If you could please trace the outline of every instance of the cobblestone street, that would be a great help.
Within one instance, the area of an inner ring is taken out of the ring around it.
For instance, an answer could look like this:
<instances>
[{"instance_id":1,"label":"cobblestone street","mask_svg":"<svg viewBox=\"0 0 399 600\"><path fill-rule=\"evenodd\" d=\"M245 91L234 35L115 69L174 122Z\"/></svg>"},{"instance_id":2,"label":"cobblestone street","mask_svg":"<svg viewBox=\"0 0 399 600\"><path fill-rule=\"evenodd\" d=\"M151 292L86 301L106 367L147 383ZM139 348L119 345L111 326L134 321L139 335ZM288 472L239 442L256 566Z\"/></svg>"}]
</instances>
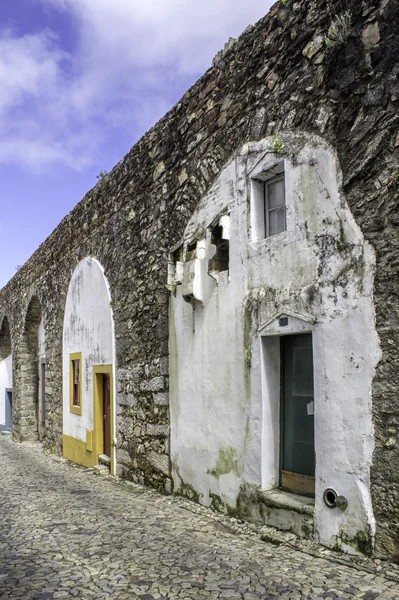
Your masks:
<instances>
[{"instance_id":1,"label":"cobblestone street","mask_svg":"<svg viewBox=\"0 0 399 600\"><path fill-rule=\"evenodd\" d=\"M281 598L331 599L344 598L399 598L399 570L384 563L368 561L373 568L352 567L333 557L321 558L283 544L278 546L263 542L256 533L226 517L217 515L184 499L164 496L142 487L119 482L70 465L63 461L43 454L38 445L18 445L0 435L0 455L2 470L0 481L0 597L19 599L84 598L117 598L150 600L160 598L201 600L205 598L241 598L245 600Z\"/></svg>"}]
</instances>

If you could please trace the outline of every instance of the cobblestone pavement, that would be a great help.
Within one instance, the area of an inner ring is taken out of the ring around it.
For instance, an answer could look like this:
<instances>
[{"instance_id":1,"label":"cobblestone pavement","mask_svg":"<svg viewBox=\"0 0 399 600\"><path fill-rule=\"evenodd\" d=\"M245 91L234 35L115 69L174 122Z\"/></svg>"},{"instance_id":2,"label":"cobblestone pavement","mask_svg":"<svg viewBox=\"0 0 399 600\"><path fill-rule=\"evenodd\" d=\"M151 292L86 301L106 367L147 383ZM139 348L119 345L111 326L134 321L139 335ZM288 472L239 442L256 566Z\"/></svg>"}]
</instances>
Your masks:
<instances>
[{"instance_id":1,"label":"cobblestone pavement","mask_svg":"<svg viewBox=\"0 0 399 600\"><path fill-rule=\"evenodd\" d=\"M382 569L377 564L375 570L343 564L333 558L320 558L284 545L277 546L262 542L257 534L244 525L234 528L234 520L221 516L181 498L163 496L145 488L94 475L93 471L77 468L59 459L43 454L38 445L18 445L0 435L0 597L31 600L63 598L108 598L149 600L161 598L202 600L206 598L242 599L246 600L284 598L296 599L399 598L399 570Z\"/></svg>"}]
</instances>

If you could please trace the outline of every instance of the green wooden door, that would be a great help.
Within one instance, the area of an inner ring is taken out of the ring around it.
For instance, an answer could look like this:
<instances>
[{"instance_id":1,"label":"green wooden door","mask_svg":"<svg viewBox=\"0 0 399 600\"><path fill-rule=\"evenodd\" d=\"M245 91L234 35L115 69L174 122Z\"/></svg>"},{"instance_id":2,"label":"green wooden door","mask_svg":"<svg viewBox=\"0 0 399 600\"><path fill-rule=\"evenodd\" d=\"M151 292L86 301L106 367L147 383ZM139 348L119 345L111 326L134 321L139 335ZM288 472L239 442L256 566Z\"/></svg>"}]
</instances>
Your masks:
<instances>
[{"instance_id":1,"label":"green wooden door","mask_svg":"<svg viewBox=\"0 0 399 600\"><path fill-rule=\"evenodd\" d=\"M313 373L312 334L301 334L281 337L282 363L282 407L281 415L282 419L281 452L282 471L315 477L314 426L314 406Z\"/></svg>"}]
</instances>

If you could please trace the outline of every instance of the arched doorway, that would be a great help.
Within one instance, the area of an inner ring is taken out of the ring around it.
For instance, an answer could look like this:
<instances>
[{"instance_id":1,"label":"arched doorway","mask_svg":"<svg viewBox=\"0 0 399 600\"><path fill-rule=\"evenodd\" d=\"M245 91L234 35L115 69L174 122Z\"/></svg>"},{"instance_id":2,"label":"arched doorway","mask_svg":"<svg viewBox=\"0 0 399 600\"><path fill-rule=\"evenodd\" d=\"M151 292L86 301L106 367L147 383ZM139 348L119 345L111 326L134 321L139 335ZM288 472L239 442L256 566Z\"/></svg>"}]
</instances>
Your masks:
<instances>
[{"instance_id":1,"label":"arched doorway","mask_svg":"<svg viewBox=\"0 0 399 600\"><path fill-rule=\"evenodd\" d=\"M16 369L18 381L19 420L20 440L37 440L39 437L40 406L39 408L40 388L40 381L41 377L39 365L39 347L44 345L44 328L42 322L42 308L37 296L33 296L28 306L23 333L20 342L18 350L18 364ZM43 343L39 344L39 329L42 330L41 338Z\"/></svg>"},{"instance_id":2,"label":"arched doorway","mask_svg":"<svg viewBox=\"0 0 399 600\"><path fill-rule=\"evenodd\" d=\"M107 464L112 474L115 472L115 453L114 440L115 436L114 379L115 357L114 326L109 285L99 262L93 258L87 257L80 262L73 273L68 291L65 309L63 339L63 454L65 458L86 466L94 466L100 463Z\"/></svg>"},{"instance_id":3,"label":"arched doorway","mask_svg":"<svg viewBox=\"0 0 399 600\"><path fill-rule=\"evenodd\" d=\"M12 407L12 356L11 335L9 322L6 316L0 322L0 432L11 433L12 429L13 412Z\"/></svg>"}]
</instances>

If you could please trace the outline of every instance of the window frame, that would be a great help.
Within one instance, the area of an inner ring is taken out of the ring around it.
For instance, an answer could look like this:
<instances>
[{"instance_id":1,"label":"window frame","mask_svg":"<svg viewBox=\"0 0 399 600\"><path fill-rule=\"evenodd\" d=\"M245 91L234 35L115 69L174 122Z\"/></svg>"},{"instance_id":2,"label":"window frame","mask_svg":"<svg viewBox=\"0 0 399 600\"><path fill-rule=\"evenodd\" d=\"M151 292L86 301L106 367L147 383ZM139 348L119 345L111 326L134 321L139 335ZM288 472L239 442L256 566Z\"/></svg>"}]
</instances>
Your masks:
<instances>
[{"instance_id":1,"label":"window frame","mask_svg":"<svg viewBox=\"0 0 399 600\"><path fill-rule=\"evenodd\" d=\"M264 157L262 157L248 175L250 183L249 197L249 236L251 243L255 244L262 243L276 235L281 235L287 232L288 223L287 220L287 163L284 158L264 161ZM267 193L267 185L277 178L283 178L284 184L284 228L281 232L270 235L268 220L268 209L266 197Z\"/></svg>"},{"instance_id":2,"label":"window frame","mask_svg":"<svg viewBox=\"0 0 399 600\"><path fill-rule=\"evenodd\" d=\"M264 181L264 213L265 235L265 239L279 234L284 232L287 228L286 217L286 205L285 182L285 169L283 172L276 175ZM269 208L269 194L268 190L270 185L280 181L284 182L283 183L284 194L283 203L273 208ZM284 207L284 226L282 230L271 234L270 231L270 220L269 216L270 212L275 211Z\"/></svg>"},{"instance_id":3,"label":"window frame","mask_svg":"<svg viewBox=\"0 0 399 600\"><path fill-rule=\"evenodd\" d=\"M71 353L69 359L69 368L70 390L70 412L79 416L82 416L83 403L82 392L82 355L81 351L76 353ZM78 384L79 396L79 405L76 405L73 403L74 399L74 391L75 387L74 376L74 361L79 361L79 380Z\"/></svg>"}]
</instances>

